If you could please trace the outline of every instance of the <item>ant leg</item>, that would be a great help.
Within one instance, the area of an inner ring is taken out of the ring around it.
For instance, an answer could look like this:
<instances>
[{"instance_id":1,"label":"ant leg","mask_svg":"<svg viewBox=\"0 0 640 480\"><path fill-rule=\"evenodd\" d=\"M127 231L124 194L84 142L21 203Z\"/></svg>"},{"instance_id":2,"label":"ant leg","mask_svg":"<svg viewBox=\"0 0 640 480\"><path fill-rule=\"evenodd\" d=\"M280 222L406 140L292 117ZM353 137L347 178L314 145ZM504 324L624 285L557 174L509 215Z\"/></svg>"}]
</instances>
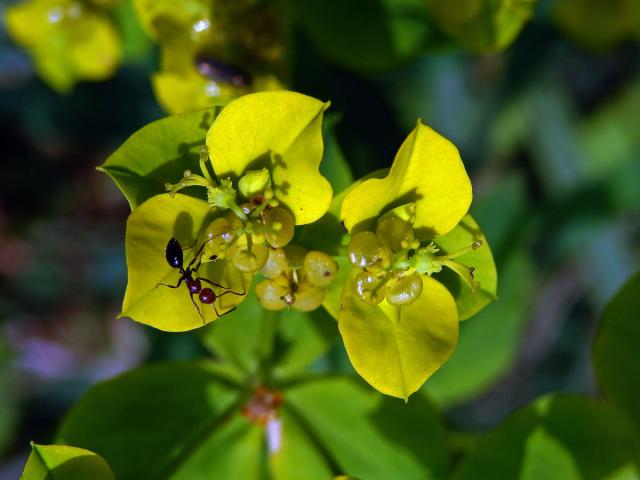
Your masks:
<instances>
[{"instance_id":1,"label":"ant leg","mask_svg":"<svg viewBox=\"0 0 640 480\"><path fill-rule=\"evenodd\" d=\"M203 250L208 243L221 235L222 234L219 234L211 237L204 242L200 247L198 251L190 262L187 268L193 270L191 271L196 271L199 267L201 262ZM191 268L197 260L198 264L195 268L191 269ZM192 248L194 247L189 247Z\"/></svg>"},{"instance_id":2,"label":"ant leg","mask_svg":"<svg viewBox=\"0 0 640 480\"><path fill-rule=\"evenodd\" d=\"M229 290L228 290L218 295L217 294L217 298L219 298L227 294L232 294L240 296L245 295L243 294ZM246 295L246 292L245 293Z\"/></svg>"},{"instance_id":3,"label":"ant leg","mask_svg":"<svg viewBox=\"0 0 640 480\"><path fill-rule=\"evenodd\" d=\"M175 289L175 288L179 288L179 287L184 279L185 278L181 276L181 277L176 285L171 285L163 283L158 283L156 286L156 288L161 285L164 286Z\"/></svg>"},{"instance_id":4,"label":"ant leg","mask_svg":"<svg viewBox=\"0 0 640 480\"><path fill-rule=\"evenodd\" d=\"M212 305L217 316L218 317L220 317L229 313L233 312L238 307L234 307L221 314L218 311L215 305L215 304Z\"/></svg>"},{"instance_id":5,"label":"ant leg","mask_svg":"<svg viewBox=\"0 0 640 480\"><path fill-rule=\"evenodd\" d=\"M203 324L206 324L204 317L194 298L194 297L193 293L189 292L190 293L190 297L193 304L197 311L203 322Z\"/></svg>"},{"instance_id":6,"label":"ant leg","mask_svg":"<svg viewBox=\"0 0 640 480\"><path fill-rule=\"evenodd\" d=\"M238 292L232 291L229 287L225 287L222 285L213 282L207 279L202 277L198 277L197 279L204 282L209 283L209 284L222 289L225 290L225 293L231 293L235 295L242 296L247 294L246 290L243 292ZM222 295L217 295L217 297L218 297Z\"/></svg>"}]
</instances>

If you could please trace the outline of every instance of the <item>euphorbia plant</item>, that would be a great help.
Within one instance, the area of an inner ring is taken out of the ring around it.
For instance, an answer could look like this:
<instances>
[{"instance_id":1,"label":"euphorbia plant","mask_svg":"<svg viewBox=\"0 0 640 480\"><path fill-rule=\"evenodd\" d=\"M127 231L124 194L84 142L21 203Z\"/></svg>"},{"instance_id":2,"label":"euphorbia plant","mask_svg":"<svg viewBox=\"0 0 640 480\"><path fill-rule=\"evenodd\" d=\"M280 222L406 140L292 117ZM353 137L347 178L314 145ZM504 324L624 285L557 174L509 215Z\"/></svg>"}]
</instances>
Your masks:
<instances>
[{"instance_id":1,"label":"euphorbia plant","mask_svg":"<svg viewBox=\"0 0 640 480\"><path fill-rule=\"evenodd\" d=\"M126 244L129 281L121 315L169 332L196 329L237 308L234 317L243 315L243 300L257 281L255 292L263 309L311 311L323 305L336 319L351 361L358 373L380 392L407 399L444 363L456 346L459 320L468 318L488 304L495 296L496 275L491 252L478 226L467 213L471 200L471 185L455 146L421 122L403 143L389 172L377 172L333 198L330 182L318 171L323 155L322 118L329 104L297 93L280 91L246 95L220 110L198 112L161 121L144 128L123 145L102 167L114 178L134 207L127 226ZM213 286L215 309L194 295L202 287L180 286L185 274L165 261L165 249L170 238L185 246L184 261L197 267L197 276ZM345 230L335 230L325 218L338 215ZM329 238L333 248L317 247L317 236ZM183 156L165 152L168 144L179 145ZM141 162L145 150L157 155ZM142 145L156 137L157 145ZM237 294L221 295L231 289Z\"/></svg>"}]
</instances>

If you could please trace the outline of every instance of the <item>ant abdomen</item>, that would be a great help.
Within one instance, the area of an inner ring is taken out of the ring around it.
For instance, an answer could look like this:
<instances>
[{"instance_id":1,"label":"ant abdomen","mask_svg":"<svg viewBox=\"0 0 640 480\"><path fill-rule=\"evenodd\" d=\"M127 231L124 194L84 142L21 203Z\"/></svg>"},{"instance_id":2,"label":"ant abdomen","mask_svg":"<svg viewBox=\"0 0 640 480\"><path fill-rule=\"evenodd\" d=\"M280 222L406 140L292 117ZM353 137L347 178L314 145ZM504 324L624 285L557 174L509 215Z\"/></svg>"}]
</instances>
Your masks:
<instances>
[{"instance_id":1,"label":"ant abdomen","mask_svg":"<svg viewBox=\"0 0 640 480\"><path fill-rule=\"evenodd\" d=\"M210 288L205 288L200 290L199 295L200 302L204 304L211 304L215 301L216 297L216 296L212 289Z\"/></svg>"}]
</instances>

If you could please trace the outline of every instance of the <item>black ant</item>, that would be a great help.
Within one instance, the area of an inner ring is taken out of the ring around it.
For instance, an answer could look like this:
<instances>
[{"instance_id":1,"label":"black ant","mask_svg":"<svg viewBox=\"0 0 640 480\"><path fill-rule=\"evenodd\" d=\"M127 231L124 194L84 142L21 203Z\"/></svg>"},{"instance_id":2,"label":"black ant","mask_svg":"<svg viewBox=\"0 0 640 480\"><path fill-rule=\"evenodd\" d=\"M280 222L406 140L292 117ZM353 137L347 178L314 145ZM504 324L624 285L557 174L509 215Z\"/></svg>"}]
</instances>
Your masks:
<instances>
[{"instance_id":1,"label":"black ant","mask_svg":"<svg viewBox=\"0 0 640 480\"><path fill-rule=\"evenodd\" d=\"M205 324L203 315L194 298L196 294L202 304L212 304L215 312L218 317L234 311L236 307L225 312L221 315L218 311L214 302L219 298L227 294L242 296L247 292L236 292L227 287L213 282L203 277L193 277L201 265L203 250L207 243L217 237L212 237L203 243L194 257L185 268L183 262L183 250L180 244L175 238L171 238L167 244L165 254L169 266L179 269L180 277L176 285L169 285L164 283L160 283L156 286L162 285L171 288L178 288L184 281L188 289L191 300L194 306ZM202 281L211 285L225 290L223 293L217 294L209 287L202 288ZM215 255L210 258L215 261Z\"/></svg>"}]
</instances>

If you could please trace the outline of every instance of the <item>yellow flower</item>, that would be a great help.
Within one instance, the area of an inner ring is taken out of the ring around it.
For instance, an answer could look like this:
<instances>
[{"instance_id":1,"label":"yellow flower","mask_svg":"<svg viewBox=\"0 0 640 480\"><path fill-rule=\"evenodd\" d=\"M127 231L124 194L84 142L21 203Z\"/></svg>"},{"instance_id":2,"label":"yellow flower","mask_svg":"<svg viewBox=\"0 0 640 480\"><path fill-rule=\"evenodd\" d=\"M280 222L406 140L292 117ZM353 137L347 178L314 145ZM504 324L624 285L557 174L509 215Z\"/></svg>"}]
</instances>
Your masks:
<instances>
[{"instance_id":1,"label":"yellow flower","mask_svg":"<svg viewBox=\"0 0 640 480\"><path fill-rule=\"evenodd\" d=\"M341 209L341 220L351 235L348 253L352 269L342 293L338 315L339 328L352 364L364 379L381 392L405 399L414 392L449 358L457 343L459 318L468 316L487 304L495 292L495 267L485 240L472 218L466 215L472 199L471 184L457 150L453 144L419 121L417 126L403 143L387 176L383 178L370 178L346 192ZM446 267L458 275L457 298L435 277ZM480 266L484 269L480 278L488 281L487 292L478 293L477 273ZM476 293L482 302L475 302Z\"/></svg>"},{"instance_id":2,"label":"yellow flower","mask_svg":"<svg viewBox=\"0 0 640 480\"><path fill-rule=\"evenodd\" d=\"M76 82L83 80L103 80L111 76L120 64L122 52L119 37L107 14L100 9L83 2L75 0L31 0L6 9L6 23L8 31L15 42L27 49L34 60L37 73L51 87L60 92L70 90Z\"/></svg>"}]
</instances>

